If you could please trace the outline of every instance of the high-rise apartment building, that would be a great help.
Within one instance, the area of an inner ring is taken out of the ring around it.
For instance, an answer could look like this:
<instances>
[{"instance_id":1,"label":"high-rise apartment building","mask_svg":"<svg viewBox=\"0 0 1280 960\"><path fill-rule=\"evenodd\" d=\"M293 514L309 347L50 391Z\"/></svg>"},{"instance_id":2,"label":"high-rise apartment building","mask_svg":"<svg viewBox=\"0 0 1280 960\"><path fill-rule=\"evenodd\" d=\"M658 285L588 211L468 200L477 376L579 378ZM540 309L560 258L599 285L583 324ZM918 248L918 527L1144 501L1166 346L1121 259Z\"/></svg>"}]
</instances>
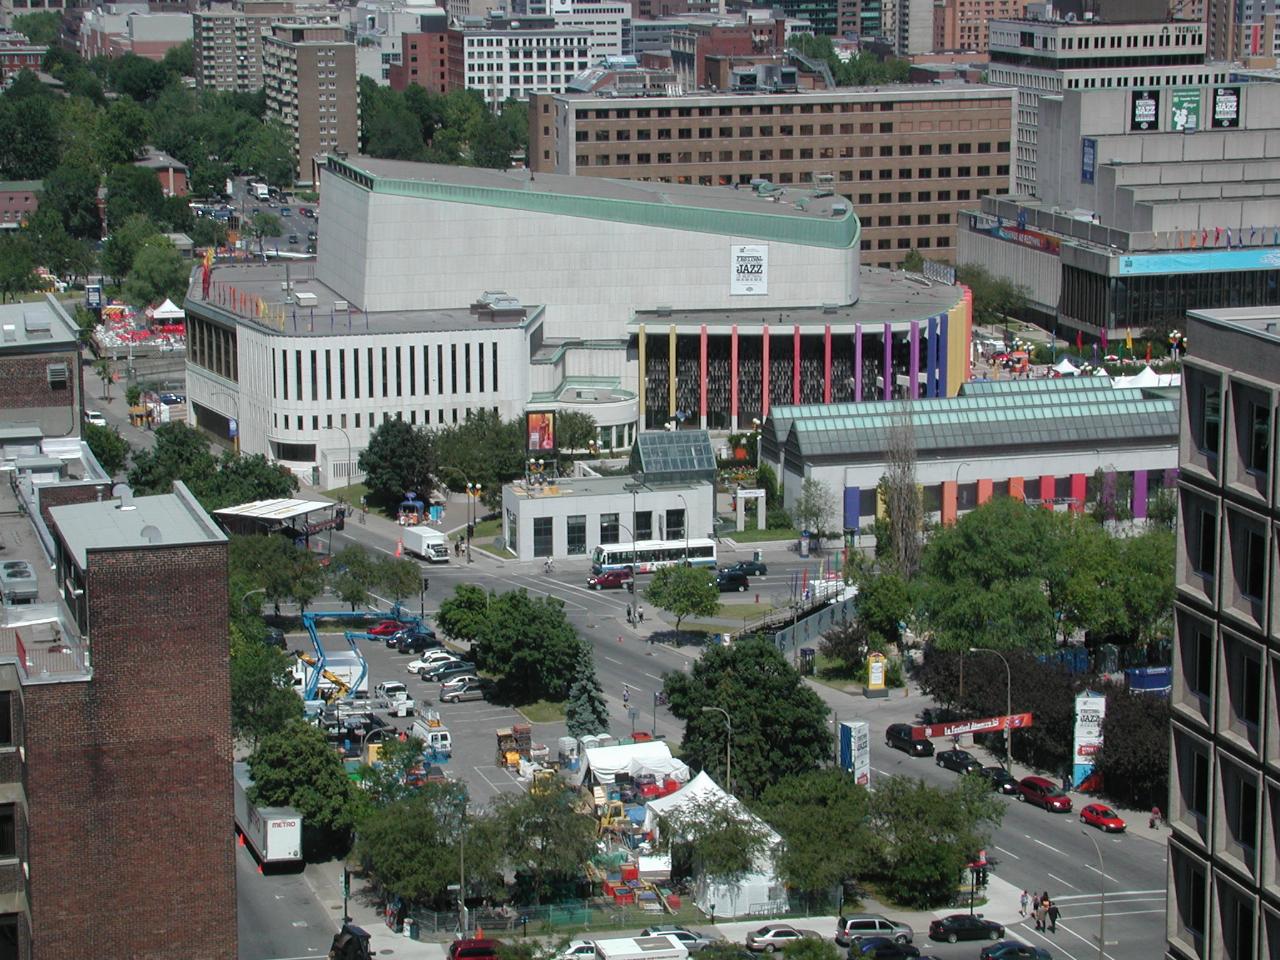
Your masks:
<instances>
[{"instance_id":1,"label":"high-rise apartment building","mask_svg":"<svg viewBox=\"0 0 1280 960\"><path fill-rule=\"evenodd\" d=\"M1009 193L1013 91L989 86L903 86L842 89L803 92L707 93L660 97L635 97L569 93L534 97L531 102L529 163L534 172L749 188L754 181L768 181L776 186L806 185L844 196L860 218L862 262L870 265L893 266L914 248L930 259L952 260L959 211L986 196Z\"/></svg>"},{"instance_id":2,"label":"high-rise apartment building","mask_svg":"<svg viewBox=\"0 0 1280 960\"><path fill-rule=\"evenodd\" d=\"M263 43L263 73L267 117L279 120L292 133L294 155L300 180L310 181L313 158L329 152L357 153L359 140L359 108L354 43L346 41L346 30L341 25L277 24Z\"/></svg>"},{"instance_id":3,"label":"high-rise apartment building","mask_svg":"<svg viewBox=\"0 0 1280 960\"><path fill-rule=\"evenodd\" d=\"M935 8L933 49L938 51L951 50L985 52L988 48L988 25L991 20L1013 18L1019 16L1026 4L1026 0L943 0Z\"/></svg>"},{"instance_id":4,"label":"high-rise apartment building","mask_svg":"<svg viewBox=\"0 0 1280 960\"><path fill-rule=\"evenodd\" d=\"M336 9L323 4L311 5L288 0L237 0L231 4L216 4L193 13L193 51L196 88L236 92L255 92L262 88L263 37L269 34L272 22L338 23L340 19Z\"/></svg>"},{"instance_id":5,"label":"high-rise apartment building","mask_svg":"<svg viewBox=\"0 0 1280 960\"><path fill-rule=\"evenodd\" d=\"M1276 563L1280 529L1276 427L1280 389L1280 309L1256 307L1189 312L1186 328L1192 348L1183 365L1174 663L1170 764L1167 956L1179 960L1202 958L1241 960L1276 956L1280 948L1280 867L1276 842L1280 811L1280 564Z\"/></svg>"},{"instance_id":6,"label":"high-rise apartment building","mask_svg":"<svg viewBox=\"0 0 1280 960\"><path fill-rule=\"evenodd\" d=\"M1207 0L1204 13L1209 56L1215 59L1244 62L1250 66L1259 68L1274 67L1280 57L1280 2L1276 0Z\"/></svg>"},{"instance_id":7,"label":"high-rise apartment building","mask_svg":"<svg viewBox=\"0 0 1280 960\"><path fill-rule=\"evenodd\" d=\"M1215 79L1205 63L1205 29L1203 23L1186 21L1122 23L1018 19L992 21L989 26L989 82L1018 89L1015 182L1016 192L1035 195L1040 97L1057 95L1065 89L1176 87L1224 82L1226 78Z\"/></svg>"},{"instance_id":8,"label":"high-rise apartment building","mask_svg":"<svg viewBox=\"0 0 1280 960\"><path fill-rule=\"evenodd\" d=\"M784 12L785 17L807 21L812 25L813 33L820 35L836 35L838 31L842 0L779 0L771 6ZM848 19L847 9L844 18Z\"/></svg>"}]
</instances>

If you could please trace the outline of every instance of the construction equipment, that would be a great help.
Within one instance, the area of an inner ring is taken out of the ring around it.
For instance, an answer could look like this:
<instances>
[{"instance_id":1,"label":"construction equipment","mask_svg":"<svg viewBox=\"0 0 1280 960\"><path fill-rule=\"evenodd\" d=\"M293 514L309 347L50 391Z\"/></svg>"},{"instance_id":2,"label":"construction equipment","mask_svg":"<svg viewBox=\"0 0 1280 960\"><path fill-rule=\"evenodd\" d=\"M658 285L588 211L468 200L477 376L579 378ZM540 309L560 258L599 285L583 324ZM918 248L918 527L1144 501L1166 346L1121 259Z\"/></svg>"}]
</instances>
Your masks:
<instances>
[{"instance_id":1,"label":"construction equipment","mask_svg":"<svg viewBox=\"0 0 1280 960\"><path fill-rule=\"evenodd\" d=\"M529 760L532 746L531 727L527 724L516 724L508 728L501 728L496 731L497 741L497 765L501 767L518 768L522 759Z\"/></svg>"},{"instance_id":2,"label":"construction equipment","mask_svg":"<svg viewBox=\"0 0 1280 960\"><path fill-rule=\"evenodd\" d=\"M326 703L331 704L338 700L342 699L350 692L350 687L346 680L324 667L319 659L301 651L294 651L295 658L313 668L314 683L310 685L312 689L312 694L304 698L315 700L315 693L319 692ZM320 690L319 679L324 678L331 686L325 690Z\"/></svg>"}]
</instances>

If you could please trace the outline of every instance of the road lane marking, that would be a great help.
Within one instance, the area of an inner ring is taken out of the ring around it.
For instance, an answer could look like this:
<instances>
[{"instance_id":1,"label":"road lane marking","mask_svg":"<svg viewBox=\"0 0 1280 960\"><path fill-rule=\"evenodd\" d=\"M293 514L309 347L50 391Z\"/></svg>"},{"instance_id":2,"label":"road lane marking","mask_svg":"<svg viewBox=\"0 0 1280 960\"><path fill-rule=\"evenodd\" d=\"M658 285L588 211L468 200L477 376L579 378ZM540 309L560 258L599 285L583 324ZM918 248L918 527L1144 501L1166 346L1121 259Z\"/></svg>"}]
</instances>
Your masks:
<instances>
[{"instance_id":1,"label":"road lane marking","mask_svg":"<svg viewBox=\"0 0 1280 960\"><path fill-rule=\"evenodd\" d=\"M1057 876L1047 872L1047 876L1054 880L1071 889L1080 889Z\"/></svg>"},{"instance_id":2,"label":"road lane marking","mask_svg":"<svg viewBox=\"0 0 1280 960\"><path fill-rule=\"evenodd\" d=\"M601 654L602 658L610 662L622 666L626 666L623 662L612 657Z\"/></svg>"},{"instance_id":3,"label":"road lane marking","mask_svg":"<svg viewBox=\"0 0 1280 960\"><path fill-rule=\"evenodd\" d=\"M663 677L647 673L642 674L647 677L655 680L663 683Z\"/></svg>"},{"instance_id":4,"label":"road lane marking","mask_svg":"<svg viewBox=\"0 0 1280 960\"><path fill-rule=\"evenodd\" d=\"M1155 894L1164 894L1168 892L1161 887L1160 889L1138 890L1112 891L1108 891L1108 898L1124 896L1131 896ZM1071 895L1053 898L1057 900L1076 900L1094 898L1100 896L1096 892L1091 894Z\"/></svg>"},{"instance_id":5,"label":"road lane marking","mask_svg":"<svg viewBox=\"0 0 1280 960\"><path fill-rule=\"evenodd\" d=\"M1108 910L1105 917L1109 918L1116 916L1146 915L1153 914L1165 914L1164 910L1117 911ZM1094 914L1073 914L1071 918L1073 920L1093 918L1097 918L1101 916L1101 912Z\"/></svg>"},{"instance_id":6,"label":"road lane marking","mask_svg":"<svg viewBox=\"0 0 1280 960\"><path fill-rule=\"evenodd\" d=\"M1044 941L1045 943L1053 945L1055 951L1059 951L1070 960L1079 960L1076 957L1060 945L1057 940L1052 940L1045 936L1039 931L1029 927L1023 931L1024 937L1029 939L1033 937ZM1082 940L1088 944L1089 941L1075 933L1068 928L1059 919L1058 927Z\"/></svg>"},{"instance_id":7,"label":"road lane marking","mask_svg":"<svg viewBox=\"0 0 1280 960\"><path fill-rule=\"evenodd\" d=\"M1068 856L1065 852L1053 846L1033 837L1027 837L1036 843L1048 849L1049 849L1062 856Z\"/></svg>"},{"instance_id":8,"label":"road lane marking","mask_svg":"<svg viewBox=\"0 0 1280 960\"><path fill-rule=\"evenodd\" d=\"M1098 867L1085 862L1084 866L1094 872L1099 874L1105 879L1115 882L1115 878L1102 874Z\"/></svg>"},{"instance_id":9,"label":"road lane marking","mask_svg":"<svg viewBox=\"0 0 1280 960\"><path fill-rule=\"evenodd\" d=\"M1004 848L996 846L995 849L1008 856L1016 860L1022 859L1010 851Z\"/></svg>"}]
</instances>

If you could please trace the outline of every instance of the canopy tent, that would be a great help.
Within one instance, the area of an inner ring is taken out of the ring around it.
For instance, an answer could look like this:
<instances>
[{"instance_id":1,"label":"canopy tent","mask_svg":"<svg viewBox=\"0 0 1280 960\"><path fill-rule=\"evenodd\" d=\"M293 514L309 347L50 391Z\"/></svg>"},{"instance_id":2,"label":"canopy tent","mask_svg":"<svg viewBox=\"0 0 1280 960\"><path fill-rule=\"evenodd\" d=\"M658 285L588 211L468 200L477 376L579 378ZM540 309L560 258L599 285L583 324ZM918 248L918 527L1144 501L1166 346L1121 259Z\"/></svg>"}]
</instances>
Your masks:
<instances>
[{"instance_id":1,"label":"canopy tent","mask_svg":"<svg viewBox=\"0 0 1280 960\"><path fill-rule=\"evenodd\" d=\"M1064 376L1071 376L1078 375L1080 371L1076 366L1072 364L1069 358L1065 357L1051 369Z\"/></svg>"},{"instance_id":2,"label":"canopy tent","mask_svg":"<svg viewBox=\"0 0 1280 960\"><path fill-rule=\"evenodd\" d=\"M171 320L180 320L185 319L185 311L173 303L171 299L166 298L162 304L148 311L152 319L156 321Z\"/></svg>"},{"instance_id":3,"label":"canopy tent","mask_svg":"<svg viewBox=\"0 0 1280 960\"><path fill-rule=\"evenodd\" d=\"M1119 388L1124 387L1149 388L1175 386L1180 386L1180 374L1158 374L1150 366L1146 366L1138 373L1131 376L1112 378L1113 386Z\"/></svg>"},{"instance_id":4,"label":"canopy tent","mask_svg":"<svg viewBox=\"0 0 1280 960\"><path fill-rule=\"evenodd\" d=\"M757 857L751 872L739 878L725 879L700 874L695 878L694 903L707 914L727 918L758 915L767 911L769 916L787 911L786 885L777 873L774 853L781 841L780 836L766 823L753 814L736 798L725 792L704 770L678 791L667 796L650 800L646 806L645 828L657 839L659 835L659 819L678 817L682 811L694 815L702 805L711 804L720 806L763 830L766 840L766 851Z\"/></svg>"},{"instance_id":5,"label":"canopy tent","mask_svg":"<svg viewBox=\"0 0 1280 960\"><path fill-rule=\"evenodd\" d=\"M626 774L632 777L642 774L652 774L658 777L670 777L679 782L688 781L689 769L683 762L673 757L667 744L661 741L649 741L594 748L588 748L585 752L584 770L600 785L614 784L617 774Z\"/></svg>"}]
</instances>

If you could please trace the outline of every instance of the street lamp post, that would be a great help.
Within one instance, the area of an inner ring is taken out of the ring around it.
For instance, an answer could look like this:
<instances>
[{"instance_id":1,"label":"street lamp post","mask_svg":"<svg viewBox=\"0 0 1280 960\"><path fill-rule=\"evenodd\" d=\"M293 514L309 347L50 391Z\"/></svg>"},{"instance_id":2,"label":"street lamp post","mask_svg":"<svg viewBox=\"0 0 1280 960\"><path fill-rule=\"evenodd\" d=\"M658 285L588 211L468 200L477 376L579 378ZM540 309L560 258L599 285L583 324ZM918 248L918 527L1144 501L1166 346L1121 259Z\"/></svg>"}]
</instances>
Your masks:
<instances>
[{"instance_id":1,"label":"street lamp post","mask_svg":"<svg viewBox=\"0 0 1280 960\"><path fill-rule=\"evenodd\" d=\"M634 545L636 541L635 530L637 523L637 495L639 490L645 487L645 479L643 473L638 472L632 475L632 482L624 485L624 489L631 493L633 500L632 523L631 527L632 531L631 537L633 545L632 561L634 567L637 557Z\"/></svg>"},{"instance_id":2,"label":"street lamp post","mask_svg":"<svg viewBox=\"0 0 1280 960\"><path fill-rule=\"evenodd\" d=\"M731 755L732 735L732 727L730 715L725 708L710 706L702 706L700 712L718 712L724 715L726 726L726 777L728 794L732 795Z\"/></svg>"},{"instance_id":3,"label":"street lamp post","mask_svg":"<svg viewBox=\"0 0 1280 960\"><path fill-rule=\"evenodd\" d=\"M998 656L1004 664L1006 670L1007 688L1005 728L1006 750L1006 769L1011 771L1012 759L1012 729L1011 720L1012 716L1011 703L1011 672L1009 663L1006 657L994 649L978 647L970 647L969 652L986 652Z\"/></svg>"},{"instance_id":4,"label":"street lamp post","mask_svg":"<svg viewBox=\"0 0 1280 960\"><path fill-rule=\"evenodd\" d=\"M476 519L476 502L482 491L482 484L467 482L466 487L469 498L469 519L467 531L467 557L468 563L473 563L472 548L472 540Z\"/></svg>"},{"instance_id":5,"label":"street lamp post","mask_svg":"<svg viewBox=\"0 0 1280 960\"><path fill-rule=\"evenodd\" d=\"M1098 857L1100 874L1100 885L1101 889L1098 949L1099 960L1105 960L1105 946L1106 888L1105 863L1101 849L1095 837L1090 833L1082 829L1081 833L1088 837L1093 844Z\"/></svg>"},{"instance_id":6,"label":"street lamp post","mask_svg":"<svg viewBox=\"0 0 1280 960\"><path fill-rule=\"evenodd\" d=\"M209 397L214 397L221 396L225 397L233 403L236 411L235 417L236 429L235 436L231 438L233 442L234 453L239 454L240 450L240 427L238 410L239 408L239 402L237 398L224 391L214 391L209 393Z\"/></svg>"},{"instance_id":7,"label":"street lamp post","mask_svg":"<svg viewBox=\"0 0 1280 960\"><path fill-rule=\"evenodd\" d=\"M257 588L246 592L241 599L241 608L244 612L244 605L246 600L251 596L255 594L265 594L267 588L263 587L264 588Z\"/></svg>"}]
</instances>

